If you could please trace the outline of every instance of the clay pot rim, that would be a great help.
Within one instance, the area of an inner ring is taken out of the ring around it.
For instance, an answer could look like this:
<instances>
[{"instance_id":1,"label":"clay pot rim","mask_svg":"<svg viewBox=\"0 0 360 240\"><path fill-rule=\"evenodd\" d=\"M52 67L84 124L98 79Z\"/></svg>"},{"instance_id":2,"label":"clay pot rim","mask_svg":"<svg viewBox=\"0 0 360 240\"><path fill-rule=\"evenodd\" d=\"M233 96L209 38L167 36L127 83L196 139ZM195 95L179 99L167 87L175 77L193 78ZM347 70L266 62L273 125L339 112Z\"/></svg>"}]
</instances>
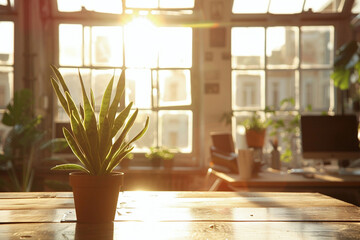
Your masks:
<instances>
[{"instance_id":1,"label":"clay pot rim","mask_svg":"<svg viewBox=\"0 0 360 240\"><path fill-rule=\"evenodd\" d=\"M70 172L69 175L74 177L79 176L97 177L115 177L120 175L123 176L124 174L123 172L117 171L111 172L110 174L98 175L93 175L83 172L79 171L75 171L77 172Z\"/></svg>"},{"instance_id":2,"label":"clay pot rim","mask_svg":"<svg viewBox=\"0 0 360 240\"><path fill-rule=\"evenodd\" d=\"M117 182L121 185L123 185L124 179L124 173L122 172L113 172L109 174L103 175L90 175L86 173L82 172L72 172L70 173L69 174L69 182L72 187L87 187L92 188L103 187L110 188L114 186L115 186L115 182Z\"/></svg>"}]
</instances>

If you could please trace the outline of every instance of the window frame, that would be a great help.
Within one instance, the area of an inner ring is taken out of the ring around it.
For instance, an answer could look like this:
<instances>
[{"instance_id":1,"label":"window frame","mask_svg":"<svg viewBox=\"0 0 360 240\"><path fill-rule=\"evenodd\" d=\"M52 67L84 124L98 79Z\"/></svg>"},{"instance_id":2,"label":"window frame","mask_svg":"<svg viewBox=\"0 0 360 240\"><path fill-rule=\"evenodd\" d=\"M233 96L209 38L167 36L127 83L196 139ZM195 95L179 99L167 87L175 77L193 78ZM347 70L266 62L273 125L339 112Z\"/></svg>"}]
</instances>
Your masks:
<instances>
[{"instance_id":1,"label":"window frame","mask_svg":"<svg viewBox=\"0 0 360 240\"><path fill-rule=\"evenodd\" d=\"M196 107L199 100L196 93L199 88L195 86L197 84L194 80L196 75L197 63L195 51L196 51L195 40L198 33L195 28L192 28L192 66L189 68L146 68L152 71L174 69L180 70L185 69L190 70L191 98L191 104L186 106L162 106L153 107L149 110L156 113L161 110L188 110L192 112L191 140L192 146L192 152L188 153L176 153L176 167L198 167L202 165L200 158L198 135L199 135L199 112ZM84 14L64 12L64 14L53 9L56 13L55 17L52 20L52 25L54 30L54 47L53 62L56 66L60 66L59 63L59 33L58 29L60 24L80 24L84 26L123 26L126 24L118 24L124 21L129 21L129 18L127 14L113 14L101 13L87 12ZM193 19L195 16L185 16L184 18L181 16L176 17L172 16L163 16L159 15L159 18L169 18L169 24L163 25L167 27L177 26L181 23L186 23L189 17ZM134 153L134 158L132 161L132 165L137 166L151 166L149 160L145 159L145 153ZM57 126L55 118L57 109L57 103L56 98L52 97L54 113L53 111L53 136L55 136ZM125 70L132 69L124 64L120 67L113 67L113 68ZM98 67L90 66L85 66L84 64L78 68L84 68L97 69ZM125 106L124 95L120 106ZM109 69L109 67L99 67L99 68ZM157 130L160 127L157 121ZM69 157L69 154L64 154L65 157ZM77 15L76 18L72 16Z\"/></svg>"},{"instance_id":2,"label":"window frame","mask_svg":"<svg viewBox=\"0 0 360 240\"><path fill-rule=\"evenodd\" d=\"M351 5L350 8L347 0L342 13L313 13L285 14L236 14L232 13L231 18L233 22L231 29L235 27L261 27L265 28L265 38L264 42L265 48L264 52L265 56L265 63L263 68L259 68L256 70L264 71L264 86L261 93L264 99L259 107L242 109L237 108L233 109L233 96L231 98L231 105L232 121L231 128L234 136L237 136L236 121L235 115L238 114L248 116L254 111L258 111L262 117L265 117L264 112L266 104L266 93L268 86L266 82L268 71L276 71L280 69L270 69L266 65L267 60L266 51L266 29L269 27L299 27L299 40L301 41L301 32L300 28L306 26L332 26L334 31L333 36L333 40L334 44L333 48L333 58L336 51L341 44L348 40L341 35L347 33L351 30L343 27L348 15L346 15L347 11L351 10ZM330 86L334 95L334 105L332 107L333 113L338 113L341 111L341 107L339 103L339 90L334 87L332 80L330 80ZM296 101L295 109L287 110L277 110L279 116L285 113L301 113L305 111L306 106L300 109L301 99L301 93L298 93L298 99L295 99ZM293 70L297 71L299 75L298 77L299 85L301 82L301 72L309 70L332 70L332 64L330 64L328 68L303 68L300 61L295 69L281 69L282 70ZM299 58L299 62L301 57L301 42L298 43ZM235 137L235 142L239 141L241 146L247 145L241 139L239 140ZM231 93L233 94L233 76L231 76ZM230 65L231 73L233 75L234 68ZM269 148L271 146L267 146L264 148ZM249 69L240 69L243 70L251 70ZM300 89L301 85L297 88Z\"/></svg>"}]
</instances>

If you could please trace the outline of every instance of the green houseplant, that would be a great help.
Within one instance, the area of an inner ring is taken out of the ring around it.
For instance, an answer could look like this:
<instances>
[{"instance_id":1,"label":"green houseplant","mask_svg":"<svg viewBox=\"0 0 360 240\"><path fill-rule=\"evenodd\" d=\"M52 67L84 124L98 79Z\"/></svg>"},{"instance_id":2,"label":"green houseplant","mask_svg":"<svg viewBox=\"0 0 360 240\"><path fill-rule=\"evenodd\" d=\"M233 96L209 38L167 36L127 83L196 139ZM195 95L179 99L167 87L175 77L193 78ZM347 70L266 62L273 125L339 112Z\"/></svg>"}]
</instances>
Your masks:
<instances>
[{"instance_id":1,"label":"green houseplant","mask_svg":"<svg viewBox=\"0 0 360 240\"><path fill-rule=\"evenodd\" d=\"M156 167L160 167L161 165L162 160L164 165L165 166L170 168L172 166L172 162L174 158L174 153L170 152L171 151L167 148L162 146L163 147L152 147L150 148L150 152L145 154L145 157L152 161L153 166Z\"/></svg>"},{"instance_id":2,"label":"green houseplant","mask_svg":"<svg viewBox=\"0 0 360 240\"><path fill-rule=\"evenodd\" d=\"M301 116L300 112L289 111L285 110L289 107L292 108L295 106L295 98L284 98L280 103L280 111L286 112L286 115L279 116L278 113L274 107L266 106L265 112L269 115L268 119L268 125L272 128L269 135L274 138L272 141L272 145L277 147L278 145L278 138L281 137L284 147L280 156L280 161L287 163L291 162L295 158L294 153L296 148L294 140L298 138L300 134L300 120ZM307 112L312 110L312 106L308 105L303 112ZM277 143L274 145L274 140Z\"/></svg>"},{"instance_id":3,"label":"green houseplant","mask_svg":"<svg viewBox=\"0 0 360 240\"><path fill-rule=\"evenodd\" d=\"M268 124L266 120L261 119L260 115L256 112L255 111L251 117L246 119L240 123L240 124L244 126L246 131L245 134L246 140L248 147L253 148L262 148L264 145L264 141L266 133L266 129Z\"/></svg>"},{"instance_id":4,"label":"green houseplant","mask_svg":"<svg viewBox=\"0 0 360 240\"><path fill-rule=\"evenodd\" d=\"M342 112L344 113L344 101L348 98L352 99L353 111L360 112L360 93L359 89L360 77L360 43L355 40L353 40L344 44L337 50L335 54L335 58L333 66L333 71L331 75L331 79L333 80L335 86L342 91L340 91L341 96L340 96L342 108Z\"/></svg>"},{"instance_id":5,"label":"green houseplant","mask_svg":"<svg viewBox=\"0 0 360 240\"><path fill-rule=\"evenodd\" d=\"M131 144L143 136L148 127L149 121L148 116L142 130L133 138L127 141L126 138L129 131L133 125L138 113L138 108L129 118L132 102L127 106L117 115L116 115L125 86L125 75L123 70L117 84L115 95L112 100L111 94L114 80L113 76L106 88L102 99L99 116L97 121L95 114L95 102L92 89L90 89L90 98L87 96L81 75L79 70L79 80L82 88L83 102L78 109L61 74L56 67L52 66L51 67L56 77L51 77L51 82L54 90L62 106L69 117L70 121L71 129L63 128L63 134L71 149L81 164L76 164L70 163L58 165L52 168L54 170L76 170L70 174L70 184L73 190L77 218L78 222L87 222L91 223L102 222L110 222L114 220L118 194L123 181L123 173L115 172L114 169L133 148ZM115 137L119 132L119 136L116 140Z\"/></svg>"},{"instance_id":6,"label":"green houseplant","mask_svg":"<svg viewBox=\"0 0 360 240\"><path fill-rule=\"evenodd\" d=\"M33 184L35 172L34 169L40 161L49 160L42 156L44 150L51 149L54 153L58 150L64 149L67 145L64 139L53 139L49 141L43 142L45 131L39 128L42 120L42 116L33 114L33 95L30 89L23 89L15 92L12 100L7 106L2 118L2 124L10 128L4 142L3 151L0 155L0 167L8 173L8 179L3 182L2 189L6 191L22 191L27 192L33 190Z\"/></svg>"}]
</instances>

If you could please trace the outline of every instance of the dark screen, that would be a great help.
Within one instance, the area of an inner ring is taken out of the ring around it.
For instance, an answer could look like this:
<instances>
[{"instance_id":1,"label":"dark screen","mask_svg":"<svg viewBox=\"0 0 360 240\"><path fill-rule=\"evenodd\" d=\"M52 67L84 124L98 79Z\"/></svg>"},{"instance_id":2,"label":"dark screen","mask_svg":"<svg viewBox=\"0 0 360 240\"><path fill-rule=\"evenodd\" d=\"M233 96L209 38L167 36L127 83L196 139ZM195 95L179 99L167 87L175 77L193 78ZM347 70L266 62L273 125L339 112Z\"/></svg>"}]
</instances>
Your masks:
<instances>
[{"instance_id":1,"label":"dark screen","mask_svg":"<svg viewBox=\"0 0 360 240\"><path fill-rule=\"evenodd\" d=\"M301 116L301 124L302 144L303 152L321 152L325 151L332 152L344 152L359 151L359 142L357 137L358 129L358 123L357 119L355 115L341 115L337 116Z\"/></svg>"}]
</instances>

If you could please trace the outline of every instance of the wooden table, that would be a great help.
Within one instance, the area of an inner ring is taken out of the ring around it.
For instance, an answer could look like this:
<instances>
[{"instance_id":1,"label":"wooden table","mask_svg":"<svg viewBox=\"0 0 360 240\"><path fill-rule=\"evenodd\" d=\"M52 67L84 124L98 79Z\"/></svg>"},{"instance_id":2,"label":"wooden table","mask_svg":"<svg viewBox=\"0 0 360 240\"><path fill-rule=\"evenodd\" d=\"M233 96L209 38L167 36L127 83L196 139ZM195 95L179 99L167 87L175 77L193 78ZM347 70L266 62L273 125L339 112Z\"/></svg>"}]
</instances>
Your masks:
<instances>
[{"instance_id":1,"label":"wooden table","mask_svg":"<svg viewBox=\"0 0 360 240\"><path fill-rule=\"evenodd\" d=\"M257 176L247 180L242 180L238 174L224 173L210 168L207 174L214 176L216 180L209 190L219 190L255 192L263 191L272 192L317 192L331 196L340 199L344 200L359 206L360 204L360 176L340 175L335 174L315 173L309 174L305 176L294 174L290 174L270 169L260 172Z\"/></svg>"},{"instance_id":2,"label":"wooden table","mask_svg":"<svg viewBox=\"0 0 360 240\"><path fill-rule=\"evenodd\" d=\"M360 239L360 208L350 204L316 193L270 193L210 192L128 192L120 193L115 223L105 225L77 224L74 209L73 197L71 192L45 192L41 193L0 193L0 239L148 239L283 239Z\"/></svg>"}]
</instances>

